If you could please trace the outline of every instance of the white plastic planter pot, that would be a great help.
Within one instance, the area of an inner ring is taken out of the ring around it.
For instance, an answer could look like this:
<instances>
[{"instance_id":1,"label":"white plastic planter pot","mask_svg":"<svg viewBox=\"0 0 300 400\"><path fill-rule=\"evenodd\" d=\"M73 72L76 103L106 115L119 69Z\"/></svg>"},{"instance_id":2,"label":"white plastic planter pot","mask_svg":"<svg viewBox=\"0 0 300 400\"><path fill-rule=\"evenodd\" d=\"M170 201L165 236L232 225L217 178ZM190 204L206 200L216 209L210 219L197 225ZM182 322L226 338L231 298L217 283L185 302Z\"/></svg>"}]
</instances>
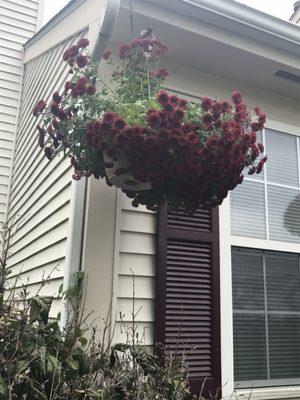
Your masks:
<instances>
[{"instance_id":1,"label":"white plastic planter pot","mask_svg":"<svg viewBox=\"0 0 300 400\"><path fill-rule=\"evenodd\" d=\"M115 161L104 153L104 160L106 164L111 164L113 167L105 167L106 174L111 184L119 188L134 191L143 191L150 190L152 187L149 182L141 182L137 180L128 172L121 174L115 174L120 169L127 169L124 161L120 160Z\"/></svg>"}]
</instances>

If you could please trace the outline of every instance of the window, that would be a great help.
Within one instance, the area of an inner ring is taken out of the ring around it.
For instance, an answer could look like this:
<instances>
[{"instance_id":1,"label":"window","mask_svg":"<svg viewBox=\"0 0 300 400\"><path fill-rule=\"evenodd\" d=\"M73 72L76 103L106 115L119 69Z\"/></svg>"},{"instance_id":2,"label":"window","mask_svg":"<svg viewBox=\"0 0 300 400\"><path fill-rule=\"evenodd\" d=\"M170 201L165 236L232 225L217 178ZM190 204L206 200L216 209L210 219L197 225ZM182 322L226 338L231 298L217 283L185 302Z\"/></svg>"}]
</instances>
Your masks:
<instances>
[{"instance_id":1,"label":"window","mask_svg":"<svg viewBox=\"0 0 300 400\"><path fill-rule=\"evenodd\" d=\"M244 182L231 193L231 229L233 235L244 236L262 239L300 243L300 183L299 170L300 166L299 149L299 138L294 136L270 130L265 130L262 135L262 139L269 159L265 166L264 171L261 175L253 176L246 176Z\"/></svg>"},{"instance_id":2,"label":"window","mask_svg":"<svg viewBox=\"0 0 300 400\"><path fill-rule=\"evenodd\" d=\"M300 241L300 142L297 136L266 129L257 140L263 142L269 158L262 174L257 176L246 176L242 185L232 192L230 197L231 213L232 269L233 289L234 377L237 387L273 386L299 384L300 378L300 261L299 257Z\"/></svg>"},{"instance_id":3,"label":"window","mask_svg":"<svg viewBox=\"0 0 300 400\"><path fill-rule=\"evenodd\" d=\"M276 385L299 383L300 371L300 272L299 255L290 253L266 251L241 248L232 248L233 293L234 353L235 381L240 382L241 386L250 384L255 386Z\"/></svg>"}]
</instances>

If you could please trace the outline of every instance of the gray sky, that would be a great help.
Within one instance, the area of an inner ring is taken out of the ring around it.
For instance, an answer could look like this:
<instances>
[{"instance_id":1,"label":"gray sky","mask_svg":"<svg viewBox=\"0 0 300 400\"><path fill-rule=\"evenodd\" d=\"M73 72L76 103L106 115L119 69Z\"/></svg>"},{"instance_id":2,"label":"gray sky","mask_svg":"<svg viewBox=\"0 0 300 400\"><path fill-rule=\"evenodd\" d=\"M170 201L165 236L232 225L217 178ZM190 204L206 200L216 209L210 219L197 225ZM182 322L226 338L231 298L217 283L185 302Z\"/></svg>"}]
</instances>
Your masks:
<instances>
[{"instance_id":1,"label":"gray sky","mask_svg":"<svg viewBox=\"0 0 300 400\"><path fill-rule=\"evenodd\" d=\"M260 10L267 13L283 19L288 20L291 15L293 11L293 5L296 0L239 0L239 2ZM45 0L45 11L44 24L62 8L68 3L68 0Z\"/></svg>"}]
</instances>

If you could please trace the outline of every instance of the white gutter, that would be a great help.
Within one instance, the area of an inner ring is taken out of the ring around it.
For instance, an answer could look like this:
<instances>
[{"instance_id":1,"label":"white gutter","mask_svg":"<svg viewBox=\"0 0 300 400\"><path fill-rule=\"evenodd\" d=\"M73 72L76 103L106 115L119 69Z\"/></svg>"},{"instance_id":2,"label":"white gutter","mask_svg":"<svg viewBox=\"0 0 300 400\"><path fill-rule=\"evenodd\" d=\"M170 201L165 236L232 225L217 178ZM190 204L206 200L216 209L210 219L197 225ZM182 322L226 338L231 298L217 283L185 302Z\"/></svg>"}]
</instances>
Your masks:
<instances>
[{"instance_id":1,"label":"white gutter","mask_svg":"<svg viewBox=\"0 0 300 400\"><path fill-rule=\"evenodd\" d=\"M67 290L73 282L74 274L81 269L84 222L86 202L86 194L87 182L86 178L83 178L79 181L72 180L70 208L69 223L69 233L66 248L66 257L64 273L63 291ZM117 16L119 11L120 0L106 0L104 15L102 20L92 53L92 59L95 61L100 61L101 57L112 34ZM65 326L68 320L69 310L68 302L64 301L63 300L61 316L61 327Z\"/></svg>"},{"instance_id":2,"label":"white gutter","mask_svg":"<svg viewBox=\"0 0 300 400\"><path fill-rule=\"evenodd\" d=\"M169 10L189 18L210 24L223 29L246 37L267 45L295 55L300 56L300 26L280 19L235 1L231 0L150 0L144 0L144 1Z\"/></svg>"}]
</instances>

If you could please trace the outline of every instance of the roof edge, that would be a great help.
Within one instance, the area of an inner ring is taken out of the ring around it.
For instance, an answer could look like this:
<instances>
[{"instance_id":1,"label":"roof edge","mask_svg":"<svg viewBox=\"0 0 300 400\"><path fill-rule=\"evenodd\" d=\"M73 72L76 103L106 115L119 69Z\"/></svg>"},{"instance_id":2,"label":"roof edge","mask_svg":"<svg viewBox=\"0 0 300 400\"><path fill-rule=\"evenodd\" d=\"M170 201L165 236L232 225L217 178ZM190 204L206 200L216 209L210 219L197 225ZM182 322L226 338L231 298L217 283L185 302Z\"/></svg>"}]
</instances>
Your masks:
<instances>
[{"instance_id":1,"label":"roof edge","mask_svg":"<svg viewBox=\"0 0 300 400\"><path fill-rule=\"evenodd\" d=\"M221 28L227 31L240 34L243 36L295 55L300 56L300 26L289 21L286 21L253 8L233 0L193 0L143 0L146 2L169 10L181 15L195 19ZM24 47L27 48L39 40L65 18L87 0L72 0L30 39L25 43Z\"/></svg>"},{"instance_id":2,"label":"roof edge","mask_svg":"<svg viewBox=\"0 0 300 400\"><path fill-rule=\"evenodd\" d=\"M38 41L63 20L75 10L79 7L84 3L87 1L85 0L71 0L69 3L56 14L39 30L26 42L25 41L24 48L26 49Z\"/></svg>"},{"instance_id":3,"label":"roof edge","mask_svg":"<svg viewBox=\"0 0 300 400\"><path fill-rule=\"evenodd\" d=\"M233 0L171 0L145 0L145 2L167 9L174 12L218 27L230 32L241 34L243 36L285 51L295 55L300 55L300 26L289 21L286 21L253 8Z\"/></svg>"}]
</instances>

